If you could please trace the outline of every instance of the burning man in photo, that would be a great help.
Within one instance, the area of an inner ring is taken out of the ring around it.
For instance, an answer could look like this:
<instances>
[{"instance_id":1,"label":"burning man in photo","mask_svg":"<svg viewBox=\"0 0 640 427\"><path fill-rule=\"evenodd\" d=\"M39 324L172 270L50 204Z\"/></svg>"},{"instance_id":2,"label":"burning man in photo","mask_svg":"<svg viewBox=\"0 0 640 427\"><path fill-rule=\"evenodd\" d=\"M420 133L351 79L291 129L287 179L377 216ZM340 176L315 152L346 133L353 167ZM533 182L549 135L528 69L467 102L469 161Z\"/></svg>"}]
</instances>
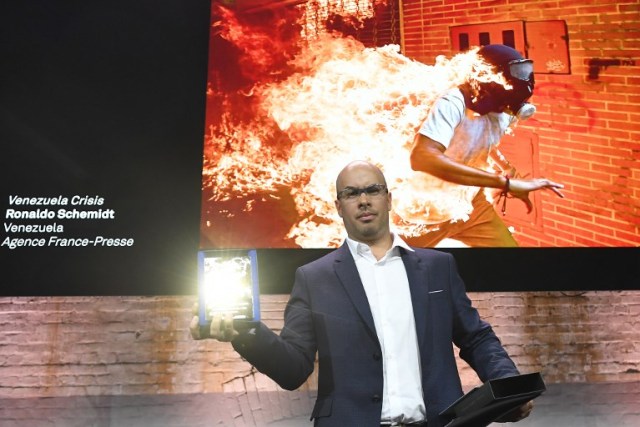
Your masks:
<instances>
[{"instance_id":1,"label":"burning man in photo","mask_svg":"<svg viewBox=\"0 0 640 427\"><path fill-rule=\"evenodd\" d=\"M470 246L516 246L516 242L484 196L483 188L503 190L508 197L521 199L531 207L529 192L541 189L557 190L563 186L543 179L521 179L500 156L496 148L501 137L516 121L518 102L524 105L519 117L534 110L526 101L533 91L532 63L507 47L484 47L485 60L473 49L449 57L439 56L431 66L404 56L396 44L370 48L344 32L322 28L321 20L304 18L309 12L305 9L270 10L261 15L238 15L224 8L213 8L212 33L204 158L201 247L272 248L337 248L344 237L339 216L335 213L333 188L327 184L345 162L361 158L380 166L389 180L389 188L395 195L393 221L394 230L417 246L434 246L447 236ZM414 138L423 121L426 134ZM488 219L492 225L485 227L480 223Z\"/></svg>"},{"instance_id":2,"label":"burning man in photo","mask_svg":"<svg viewBox=\"0 0 640 427\"><path fill-rule=\"evenodd\" d=\"M411 165L414 170L428 173L434 177L433 182L425 181L425 191L429 192L429 186L441 187L445 182L463 186L460 191L448 193L460 197L458 202L469 213L462 218L439 215L438 207L424 206L425 223L433 224L425 234L410 240L412 244L425 247L436 246L443 238L451 238L473 247L506 247L517 246L517 242L499 216L485 193L485 188L499 189L498 207L505 213L507 198L515 198L525 203L529 213L533 207L529 195L533 190L550 189L562 198L562 185L543 178L521 179L510 164L500 153L497 147L501 138L517 120L526 120L534 114L536 108L527 102L533 93L534 83L533 62L524 58L515 50L505 45L495 44L479 48L478 56L491 66L494 72L502 76L506 84L480 81L474 78L453 89L436 101L416 135L411 155Z\"/></svg>"}]
</instances>

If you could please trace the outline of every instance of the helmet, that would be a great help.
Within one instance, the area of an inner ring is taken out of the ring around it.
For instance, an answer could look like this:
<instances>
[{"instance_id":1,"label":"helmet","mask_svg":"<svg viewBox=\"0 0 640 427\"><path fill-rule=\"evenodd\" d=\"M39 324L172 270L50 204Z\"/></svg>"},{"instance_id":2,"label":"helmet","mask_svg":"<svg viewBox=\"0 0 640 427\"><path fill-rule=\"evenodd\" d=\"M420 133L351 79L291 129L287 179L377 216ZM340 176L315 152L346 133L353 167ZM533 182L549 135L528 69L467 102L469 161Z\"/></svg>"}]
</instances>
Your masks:
<instances>
[{"instance_id":1,"label":"helmet","mask_svg":"<svg viewBox=\"0 0 640 427\"><path fill-rule=\"evenodd\" d=\"M508 83L512 88L507 90L503 86L496 83L479 83L479 92L470 103L470 108L483 115L489 112L505 112L520 118L529 118L535 111L535 107L526 102L533 93L534 84L533 61L525 58L516 50L505 45L496 44L482 46L477 53L484 61L493 66L495 72L501 72Z\"/></svg>"},{"instance_id":2,"label":"helmet","mask_svg":"<svg viewBox=\"0 0 640 427\"><path fill-rule=\"evenodd\" d=\"M512 48L505 45L496 44L486 45L480 48L477 53L480 56L488 63L495 67L496 71L503 72L504 76L511 84L513 80L528 81L533 80L533 61L529 59L524 58L519 52Z\"/></svg>"}]
</instances>

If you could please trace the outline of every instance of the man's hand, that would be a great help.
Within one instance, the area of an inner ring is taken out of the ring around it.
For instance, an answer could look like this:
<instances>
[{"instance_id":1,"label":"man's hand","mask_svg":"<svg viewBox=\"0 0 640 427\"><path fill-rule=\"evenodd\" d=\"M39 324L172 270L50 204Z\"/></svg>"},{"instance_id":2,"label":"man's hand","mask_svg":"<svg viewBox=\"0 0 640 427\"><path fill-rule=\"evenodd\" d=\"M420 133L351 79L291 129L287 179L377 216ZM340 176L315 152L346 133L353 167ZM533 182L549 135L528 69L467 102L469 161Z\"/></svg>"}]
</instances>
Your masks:
<instances>
[{"instance_id":1,"label":"man's hand","mask_svg":"<svg viewBox=\"0 0 640 427\"><path fill-rule=\"evenodd\" d=\"M533 209L533 204L529 198L529 194L531 191L535 191L543 189L548 189L552 191L561 198L565 196L558 190L564 188L564 185L554 182L544 178L538 178L536 179L511 179L509 182L509 194L523 201L527 207L527 212L530 213Z\"/></svg>"},{"instance_id":2,"label":"man's hand","mask_svg":"<svg viewBox=\"0 0 640 427\"><path fill-rule=\"evenodd\" d=\"M533 408L533 401L530 401L517 408L516 408L505 414L496 420L496 422L504 423L509 422L516 422L521 420L529 416Z\"/></svg>"},{"instance_id":3,"label":"man's hand","mask_svg":"<svg viewBox=\"0 0 640 427\"><path fill-rule=\"evenodd\" d=\"M209 327L199 325L199 318L197 315L198 308L196 303L194 310L194 315L190 323L190 331L193 339L198 340L206 338L211 338L219 340L217 341L229 342L240 334L234 329L233 316L230 312L223 315L215 315L213 318Z\"/></svg>"}]
</instances>

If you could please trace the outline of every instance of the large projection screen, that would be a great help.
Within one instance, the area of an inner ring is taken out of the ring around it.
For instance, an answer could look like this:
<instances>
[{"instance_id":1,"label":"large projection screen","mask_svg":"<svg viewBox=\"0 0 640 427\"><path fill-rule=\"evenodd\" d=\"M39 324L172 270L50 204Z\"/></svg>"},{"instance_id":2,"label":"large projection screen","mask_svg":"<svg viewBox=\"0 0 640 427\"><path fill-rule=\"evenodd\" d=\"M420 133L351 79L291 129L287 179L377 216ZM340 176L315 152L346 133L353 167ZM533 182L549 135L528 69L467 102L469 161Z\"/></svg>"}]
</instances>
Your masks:
<instances>
[{"instance_id":1,"label":"large projection screen","mask_svg":"<svg viewBox=\"0 0 640 427\"><path fill-rule=\"evenodd\" d=\"M395 2L353 1L332 2L268 2L269 6L255 8L256 1L237 2L235 7L224 7L214 1L212 11L205 129L201 233L202 248L334 248L344 240L343 224L335 208L335 176L351 160L368 160L382 167L393 199L393 228L415 246L442 247L506 247L490 238L466 243L465 226L476 207L474 197L494 202L499 216L504 209L504 219L519 247L638 247L640 237L632 213L637 202L622 192L610 206L590 196L608 172L613 177L619 172L613 168L583 179L595 182L567 187L565 200L550 190L531 191L531 213L520 199L499 200L499 190L457 184L414 169L410 160L414 137L435 101L450 89L458 87L481 68L472 52L443 55L432 65L404 56L392 38L372 37L370 27L394 27L384 15ZM518 178L539 178L545 175L560 183L573 166L579 171L583 158L561 162L545 145L543 130L551 126L540 119L514 122L500 134L480 138L501 140L485 145L450 146L444 154L454 161L493 173L502 173L496 156L507 166L506 171ZM608 211L601 221L565 214L567 204L578 201L600 203L594 209Z\"/></svg>"},{"instance_id":2,"label":"large projection screen","mask_svg":"<svg viewBox=\"0 0 640 427\"><path fill-rule=\"evenodd\" d=\"M393 34L371 27L376 19L398 17L380 8L358 17L305 9L303 2L238 1L233 4L207 0L67 3L56 1L4 2L0 8L0 53L4 59L0 72L0 180L2 296L195 294L198 249L257 249L262 293L289 293L295 268L322 255L341 244L344 235L333 205L335 175L347 162L364 157L383 166L394 196L394 228L417 239L425 228L423 216L407 214L414 205L436 196L420 190L408 165L408 146L434 92L433 66L404 57ZM537 217L522 215L516 201L509 201L508 221L521 248L464 247L454 240L444 240L437 248L454 253L469 290L638 289L639 242L554 245L539 240L546 207L556 202L549 194L534 199ZM514 138L530 139L531 129L519 129ZM341 69L337 75L327 64L330 57Z\"/></svg>"},{"instance_id":3,"label":"large projection screen","mask_svg":"<svg viewBox=\"0 0 640 427\"><path fill-rule=\"evenodd\" d=\"M394 2L365 2L370 8L363 8L363 2L318 3L296 2L269 2L269 7L256 7L256 2L239 2L231 8L213 4L211 21L200 235L202 248L260 248L265 264L277 271L279 258L291 264L312 259L341 244L345 235L334 205L335 195L334 180L341 168L351 160L366 159L383 168L394 198L393 227L417 247L425 243L455 253L468 286L475 290L521 290L637 287L639 233L625 233L618 241L605 237L563 239L543 226L562 209L562 200L550 192L532 193L532 213L519 200L509 199L505 221L519 245L518 249L479 244L471 247L451 237L431 238L444 221L464 223L469 201L479 189L453 185L411 170L409 159L413 136L432 103L445 89L455 86L468 63L466 55L452 55L437 64L423 64L403 56L392 35L373 40L371 27L388 25ZM544 156L522 156L519 151L539 150L535 127L517 128L501 140L501 152L518 162L520 176L529 176L541 170L554 170L553 163L539 165ZM554 226L571 234L577 218L554 219ZM621 216L634 205L631 199L619 206ZM495 194L487 192L486 198L497 202ZM593 223L593 230L607 226Z\"/></svg>"}]
</instances>

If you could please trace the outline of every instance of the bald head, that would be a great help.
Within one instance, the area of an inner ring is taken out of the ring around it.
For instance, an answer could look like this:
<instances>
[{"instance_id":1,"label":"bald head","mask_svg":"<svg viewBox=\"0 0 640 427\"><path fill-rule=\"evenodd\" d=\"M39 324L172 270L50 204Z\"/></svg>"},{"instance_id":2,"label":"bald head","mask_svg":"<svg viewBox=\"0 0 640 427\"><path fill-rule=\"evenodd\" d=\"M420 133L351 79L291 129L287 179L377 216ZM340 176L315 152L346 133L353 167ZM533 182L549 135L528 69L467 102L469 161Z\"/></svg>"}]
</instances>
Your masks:
<instances>
[{"instance_id":1,"label":"bald head","mask_svg":"<svg viewBox=\"0 0 640 427\"><path fill-rule=\"evenodd\" d=\"M336 191L339 192L346 186L345 182L353 175L366 172L375 174L377 178L377 182L386 185L385 177L379 167L369 162L361 160L355 160L346 165L338 175L336 181Z\"/></svg>"},{"instance_id":2,"label":"bald head","mask_svg":"<svg viewBox=\"0 0 640 427\"><path fill-rule=\"evenodd\" d=\"M380 168L371 163L364 161L352 161L339 174L336 180L336 189L338 193L338 197L335 202L338 213L342 218L348 235L353 240L367 244L371 247L385 252L391 245L393 239L390 231L389 212L391 208L391 193L387 191L385 178ZM346 189L352 195L344 197L340 195Z\"/></svg>"}]
</instances>

